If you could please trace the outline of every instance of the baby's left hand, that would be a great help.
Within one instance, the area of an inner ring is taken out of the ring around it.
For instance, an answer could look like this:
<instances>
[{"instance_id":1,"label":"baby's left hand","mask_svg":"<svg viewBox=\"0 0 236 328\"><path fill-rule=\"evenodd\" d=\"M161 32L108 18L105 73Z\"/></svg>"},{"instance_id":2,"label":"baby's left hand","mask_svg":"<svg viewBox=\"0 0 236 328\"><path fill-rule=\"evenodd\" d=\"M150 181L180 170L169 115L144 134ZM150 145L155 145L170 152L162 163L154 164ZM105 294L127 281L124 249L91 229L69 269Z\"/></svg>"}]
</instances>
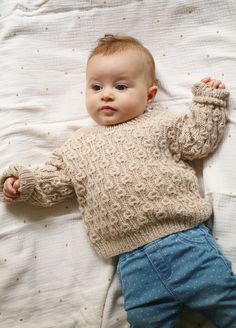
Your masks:
<instances>
[{"instance_id":1,"label":"baby's left hand","mask_svg":"<svg viewBox=\"0 0 236 328\"><path fill-rule=\"evenodd\" d=\"M223 83L219 80L212 79L211 77L207 77L203 79L202 78L201 82L206 84L209 87L213 89L225 89L225 84Z\"/></svg>"}]
</instances>

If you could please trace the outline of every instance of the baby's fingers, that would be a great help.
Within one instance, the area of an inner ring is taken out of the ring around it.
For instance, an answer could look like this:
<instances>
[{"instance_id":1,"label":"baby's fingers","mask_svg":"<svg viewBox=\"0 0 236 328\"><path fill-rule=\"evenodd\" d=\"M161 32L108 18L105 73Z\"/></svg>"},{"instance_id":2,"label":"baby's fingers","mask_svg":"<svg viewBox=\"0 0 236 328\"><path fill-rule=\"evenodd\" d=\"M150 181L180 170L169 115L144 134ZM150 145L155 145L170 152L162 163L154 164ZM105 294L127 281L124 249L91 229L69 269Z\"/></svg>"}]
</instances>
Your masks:
<instances>
[{"instance_id":1,"label":"baby's fingers","mask_svg":"<svg viewBox=\"0 0 236 328\"><path fill-rule=\"evenodd\" d=\"M206 84L208 87L215 88L214 86L215 80L208 76L208 77L205 78L201 80L201 82Z\"/></svg>"},{"instance_id":2,"label":"baby's fingers","mask_svg":"<svg viewBox=\"0 0 236 328\"><path fill-rule=\"evenodd\" d=\"M15 199L8 197L4 196L4 201L8 203L10 203Z\"/></svg>"},{"instance_id":3,"label":"baby's fingers","mask_svg":"<svg viewBox=\"0 0 236 328\"><path fill-rule=\"evenodd\" d=\"M216 89L220 89L218 88L223 89L225 88L224 82L223 84L220 80L213 80L208 84L211 88Z\"/></svg>"},{"instance_id":4,"label":"baby's fingers","mask_svg":"<svg viewBox=\"0 0 236 328\"><path fill-rule=\"evenodd\" d=\"M213 84L212 87L216 89L219 88L220 84L221 86L221 81L217 80L213 80Z\"/></svg>"},{"instance_id":5,"label":"baby's fingers","mask_svg":"<svg viewBox=\"0 0 236 328\"><path fill-rule=\"evenodd\" d=\"M202 79L201 82L204 83L209 87L213 89L223 89L225 88L225 84L223 83L219 80L212 79L211 77L206 77Z\"/></svg>"},{"instance_id":6,"label":"baby's fingers","mask_svg":"<svg viewBox=\"0 0 236 328\"><path fill-rule=\"evenodd\" d=\"M225 84L221 82L219 85L220 90L221 89L225 89Z\"/></svg>"},{"instance_id":7,"label":"baby's fingers","mask_svg":"<svg viewBox=\"0 0 236 328\"><path fill-rule=\"evenodd\" d=\"M10 203L14 200L19 197L20 194L18 190L19 186L19 179L18 179L14 177L9 177L11 178L7 178L5 182L4 181L3 192L5 202Z\"/></svg>"},{"instance_id":8,"label":"baby's fingers","mask_svg":"<svg viewBox=\"0 0 236 328\"><path fill-rule=\"evenodd\" d=\"M18 179L14 177L10 177L6 179L4 183L3 190L4 197L5 197L8 202L9 200L10 199L14 199L20 196L18 191L19 185L19 179Z\"/></svg>"},{"instance_id":9,"label":"baby's fingers","mask_svg":"<svg viewBox=\"0 0 236 328\"><path fill-rule=\"evenodd\" d=\"M200 81L206 83L210 81L211 81L211 77L209 76L204 78Z\"/></svg>"},{"instance_id":10,"label":"baby's fingers","mask_svg":"<svg viewBox=\"0 0 236 328\"><path fill-rule=\"evenodd\" d=\"M16 180L16 178L12 177L10 177L6 179L4 183L3 190L4 192L9 193L15 194L16 192L15 187L14 189L13 185Z\"/></svg>"},{"instance_id":11,"label":"baby's fingers","mask_svg":"<svg viewBox=\"0 0 236 328\"><path fill-rule=\"evenodd\" d=\"M15 198L19 197L19 192L15 191L17 192L13 191L15 192L7 191L5 188L3 191L4 197L15 199Z\"/></svg>"},{"instance_id":12,"label":"baby's fingers","mask_svg":"<svg viewBox=\"0 0 236 328\"><path fill-rule=\"evenodd\" d=\"M19 179L16 179L13 184L13 188L18 192L18 190L20 186Z\"/></svg>"}]
</instances>

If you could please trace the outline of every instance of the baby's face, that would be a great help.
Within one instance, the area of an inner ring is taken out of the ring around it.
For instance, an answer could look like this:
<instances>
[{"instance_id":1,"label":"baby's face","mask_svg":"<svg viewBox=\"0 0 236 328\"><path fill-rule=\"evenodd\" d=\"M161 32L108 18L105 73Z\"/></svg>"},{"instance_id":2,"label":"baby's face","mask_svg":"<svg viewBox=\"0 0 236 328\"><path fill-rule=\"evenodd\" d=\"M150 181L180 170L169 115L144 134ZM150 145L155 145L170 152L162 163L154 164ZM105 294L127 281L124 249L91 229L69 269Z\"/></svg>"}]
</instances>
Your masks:
<instances>
[{"instance_id":1,"label":"baby's face","mask_svg":"<svg viewBox=\"0 0 236 328\"><path fill-rule=\"evenodd\" d=\"M129 50L107 56L101 55L95 55L88 61L87 72L86 103L88 112L93 119L100 125L108 126L118 124L132 119L143 113L147 105L150 101L148 96L149 92L146 64L142 55L138 52L134 50Z\"/></svg>"}]
</instances>

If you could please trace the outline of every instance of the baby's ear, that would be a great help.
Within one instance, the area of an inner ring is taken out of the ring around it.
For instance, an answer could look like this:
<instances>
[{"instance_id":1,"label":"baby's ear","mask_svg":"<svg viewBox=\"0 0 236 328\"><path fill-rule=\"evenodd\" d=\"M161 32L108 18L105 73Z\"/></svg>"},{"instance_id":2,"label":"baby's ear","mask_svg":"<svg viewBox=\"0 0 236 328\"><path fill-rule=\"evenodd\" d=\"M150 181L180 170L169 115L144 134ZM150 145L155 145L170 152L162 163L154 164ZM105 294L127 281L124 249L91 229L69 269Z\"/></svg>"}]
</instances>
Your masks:
<instances>
[{"instance_id":1,"label":"baby's ear","mask_svg":"<svg viewBox=\"0 0 236 328\"><path fill-rule=\"evenodd\" d=\"M154 85L152 86L148 89L147 101L147 105L148 104L152 103L157 93L158 89L158 87Z\"/></svg>"}]
</instances>

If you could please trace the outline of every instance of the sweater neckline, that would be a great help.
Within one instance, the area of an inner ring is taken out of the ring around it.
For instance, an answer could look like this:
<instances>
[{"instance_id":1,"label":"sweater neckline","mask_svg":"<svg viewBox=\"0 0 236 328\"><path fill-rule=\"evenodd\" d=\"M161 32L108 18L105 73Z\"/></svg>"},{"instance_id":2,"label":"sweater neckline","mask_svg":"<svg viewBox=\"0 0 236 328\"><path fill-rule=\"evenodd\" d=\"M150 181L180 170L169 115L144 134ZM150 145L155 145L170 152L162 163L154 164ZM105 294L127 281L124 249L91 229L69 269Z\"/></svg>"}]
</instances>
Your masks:
<instances>
[{"instance_id":1,"label":"sweater neckline","mask_svg":"<svg viewBox=\"0 0 236 328\"><path fill-rule=\"evenodd\" d=\"M146 112L128 121L113 125L105 126L97 125L98 130L99 129L103 129L110 130L123 128L125 126L130 126L134 125L138 122L144 121L147 118L151 116L155 113L157 113L157 111L155 110L151 110Z\"/></svg>"}]
</instances>

